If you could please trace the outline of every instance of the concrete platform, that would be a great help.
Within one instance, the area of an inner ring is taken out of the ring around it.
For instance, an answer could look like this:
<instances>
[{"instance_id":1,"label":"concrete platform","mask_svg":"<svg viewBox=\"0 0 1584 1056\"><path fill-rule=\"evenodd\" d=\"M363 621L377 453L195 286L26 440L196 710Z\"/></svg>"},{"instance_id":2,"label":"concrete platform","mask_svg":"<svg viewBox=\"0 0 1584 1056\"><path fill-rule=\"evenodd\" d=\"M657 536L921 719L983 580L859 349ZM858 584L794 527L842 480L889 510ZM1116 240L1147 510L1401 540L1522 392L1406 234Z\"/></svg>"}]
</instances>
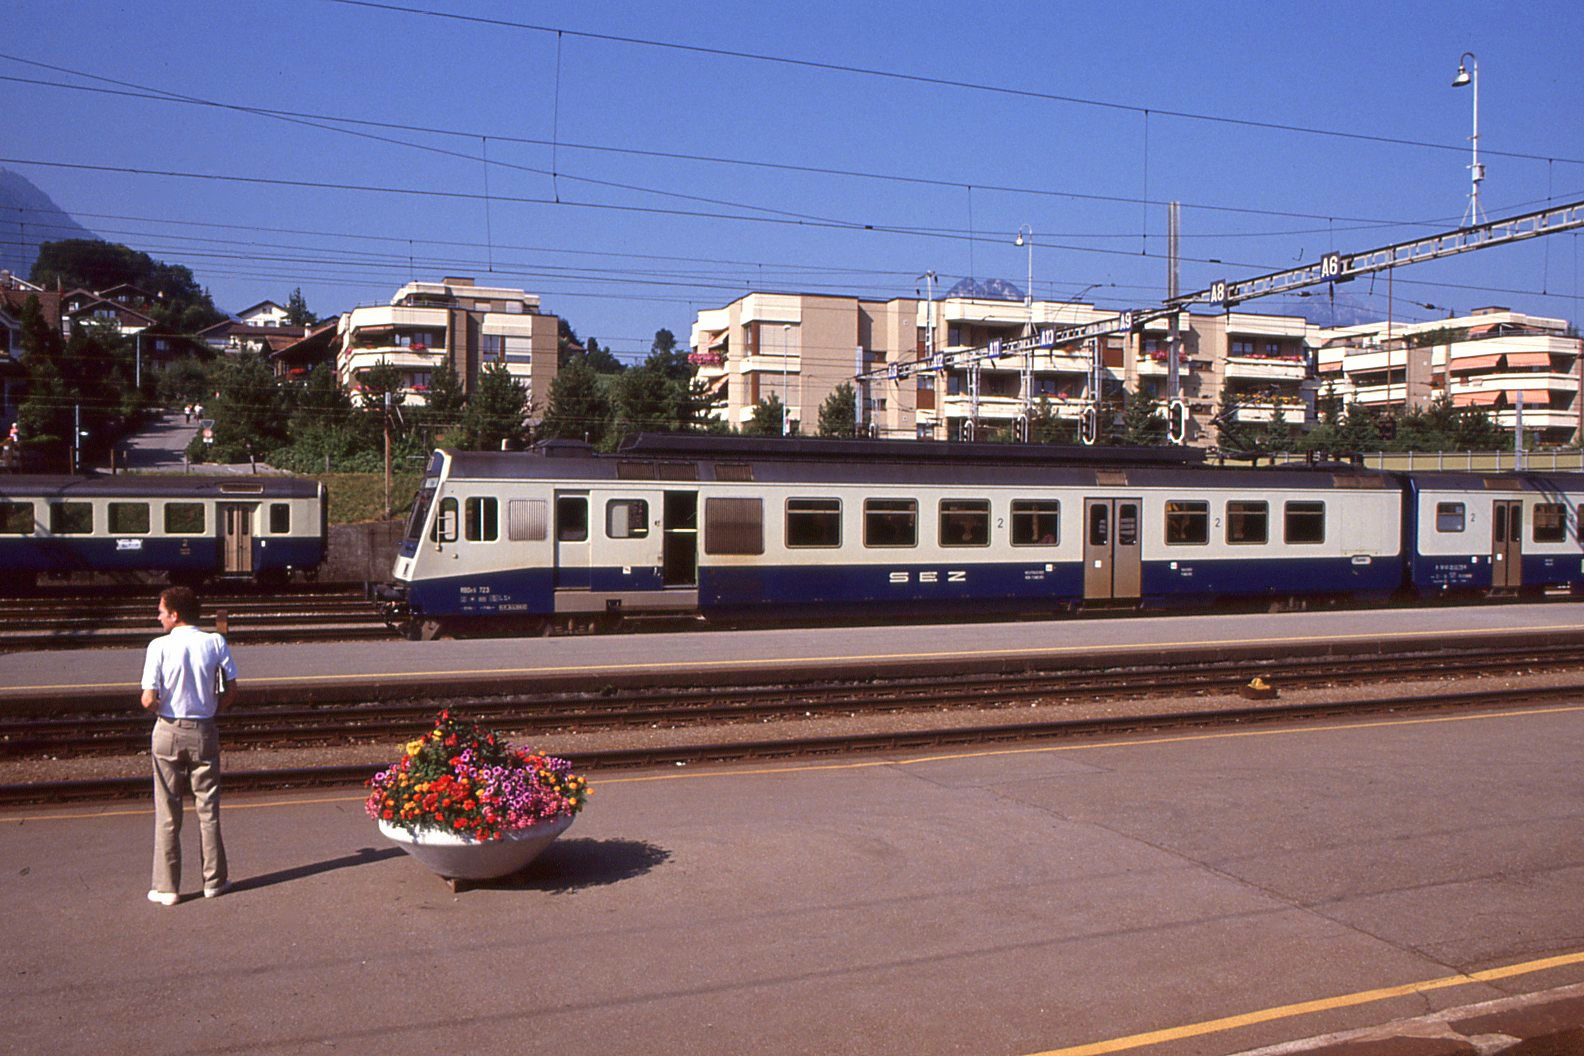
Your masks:
<instances>
[{"instance_id":1,"label":"concrete platform","mask_svg":"<svg viewBox=\"0 0 1584 1056\"><path fill-rule=\"evenodd\" d=\"M1521 712L1233 731L814 764L602 776L590 809L523 875L458 893L378 837L355 795L232 796L224 816L236 890L219 900L194 898L195 827L189 824L187 901L168 909L145 901L153 819L141 805L0 813L0 903L6 907L8 949L5 1047L18 1052L318 1053L322 1051L680 1053L1221 1054L1311 1038L1584 982L1584 771L1584 705Z\"/></svg>"}]
</instances>

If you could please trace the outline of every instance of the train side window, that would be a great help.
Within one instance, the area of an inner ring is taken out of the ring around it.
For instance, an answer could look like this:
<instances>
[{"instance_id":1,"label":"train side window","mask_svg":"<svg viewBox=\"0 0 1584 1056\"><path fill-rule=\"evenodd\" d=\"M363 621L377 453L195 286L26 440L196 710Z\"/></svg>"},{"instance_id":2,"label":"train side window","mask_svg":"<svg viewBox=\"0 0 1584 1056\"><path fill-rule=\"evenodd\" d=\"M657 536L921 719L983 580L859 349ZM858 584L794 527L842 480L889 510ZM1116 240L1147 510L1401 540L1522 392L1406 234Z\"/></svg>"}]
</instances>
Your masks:
<instances>
[{"instance_id":1,"label":"train side window","mask_svg":"<svg viewBox=\"0 0 1584 1056\"><path fill-rule=\"evenodd\" d=\"M786 545L790 548L828 548L841 546L841 504L839 499L803 499L789 498L786 503Z\"/></svg>"},{"instance_id":2,"label":"train side window","mask_svg":"<svg viewBox=\"0 0 1584 1056\"><path fill-rule=\"evenodd\" d=\"M1060 537L1060 503L1056 501L1038 500L1013 500L1011 504L1011 523L1010 542L1015 546L1056 545Z\"/></svg>"},{"instance_id":3,"label":"train side window","mask_svg":"<svg viewBox=\"0 0 1584 1056\"><path fill-rule=\"evenodd\" d=\"M588 499L583 496L559 496L556 502L556 537L558 542L585 542L588 538Z\"/></svg>"},{"instance_id":4,"label":"train side window","mask_svg":"<svg viewBox=\"0 0 1584 1056\"><path fill-rule=\"evenodd\" d=\"M1295 501L1285 503L1284 512L1285 526L1284 539L1287 544L1317 544L1325 542L1325 504L1321 502L1302 502Z\"/></svg>"},{"instance_id":5,"label":"train side window","mask_svg":"<svg viewBox=\"0 0 1584 1056\"><path fill-rule=\"evenodd\" d=\"M451 543L456 541L458 536L458 500L454 497L446 497L441 500L431 533L431 540L437 543Z\"/></svg>"},{"instance_id":6,"label":"train side window","mask_svg":"<svg viewBox=\"0 0 1584 1056\"><path fill-rule=\"evenodd\" d=\"M1169 545L1198 545L1207 543L1209 522L1208 501L1168 500L1165 505L1165 542Z\"/></svg>"},{"instance_id":7,"label":"train side window","mask_svg":"<svg viewBox=\"0 0 1584 1056\"><path fill-rule=\"evenodd\" d=\"M11 502L0 502L0 534L32 535L35 529L35 518L33 502Z\"/></svg>"},{"instance_id":8,"label":"train side window","mask_svg":"<svg viewBox=\"0 0 1584 1056\"><path fill-rule=\"evenodd\" d=\"M108 514L108 532L113 535L130 535L145 534L150 531L150 508L148 502L111 502L107 504Z\"/></svg>"},{"instance_id":9,"label":"train side window","mask_svg":"<svg viewBox=\"0 0 1584 1056\"><path fill-rule=\"evenodd\" d=\"M643 538L649 534L649 505L646 500L636 499L614 499L607 502L606 510L606 533L608 538L616 539L627 538Z\"/></svg>"},{"instance_id":10,"label":"train side window","mask_svg":"<svg viewBox=\"0 0 1584 1056\"><path fill-rule=\"evenodd\" d=\"M1109 545L1109 506L1103 503L1098 503L1090 507L1088 541L1090 546L1104 546Z\"/></svg>"},{"instance_id":11,"label":"train side window","mask_svg":"<svg viewBox=\"0 0 1584 1056\"><path fill-rule=\"evenodd\" d=\"M282 502L269 504L269 530L271 534L289 534L291 529L290 504Z\"/></svg>"},{"instance_id":12,"label":"train side window","mask_svg":"<svg viewBox=\"0 0 1584 1056\"><path fill-rule=\"evenodd\" d=\"M980 547L989 545L990 505L987 500L942 500L939 505L939 542L942 547Z\"/></svg>"},{"instance_id":13,"label":"train side window","mask_svg":"<svg viewBox=\"0 0 1584 1056\"><path fill-rule=\"evenodd\" d=\"M1262 544L1268 542L1269 504L1262 501L1228 501L1226 509L1226 543L1231 544Z\"/></svg>"},{"instance_id":14,"label":"train side window","mask_svg":"<svg viewBox=\"0 0 1584 1056\"><path fill-rule=\"evenodd\" d=\"M466 498L464 506L464 534L466 539L473 542L494 541L498 538L498 500L494 497L486 497L475 496Z\"/></svg>"},{"instance_id":15,"label":"train side window","mask_svg":"<svg viewBox=\"0 0 1584 1056\"><path fill-rule=\"evenodd\" d=\"M93 530L92 504L87 502L62 502L49 504L50 518L50 533L56 535L79 534L90 534Z\"/></svg>"},{"instance_id":16,"label":"train side window","mask_svg":"<svg viewBox=\"0 0 1584 1056\"><path fill-rule=\"evenodd\" d=\"M184 535L204 534L205 528L205 507L203 503L170 502L165 504L163 518L164 530L167 534Z\"/></svg>"},{"instance_id":17,"label":"train side window","mask_svg":"<svg viewBox=\"0 0 1584 1056\"><path fill-rule=\"evenodd\" d=\"M763 536L763 502L757 498L723 498L705 499L705 552L709 554L760 554L764 553Z\"/></svg>"},{"instance_id":18,"label":"train side window","mask_svg":"<svg viewBox=\"0 0 1584 1056\"><path fill-rule=\"evenodd\" d=\"M513 541L544 541L548 534L547 512L548 508L547 501L540 499L518 500L508 500L508 538Z\"/></svg>"},{"instance_id":19,"label":"train side window","mask_svg":"<svg viewBox=\"0 0 1584 1056\"><path fill-rule=\"evenodd\" d=\"M1541 503L1534 506L1532 535L1534 542L1564 542L1566 538L1566 506L1561 504Z\"/></svg>"},{"instance_id":20,"label":"train side window","mask_svg":"<svg viewBox=\"0 0 1584 1056\"><path fill-rule=\"evenodd\" d=\"M1437 532L1444 533L1462 533L1465 529L1466 519L1465 504L1461 502L1441 502L1436 505L1435 522Z\"/></svg>"},{"instance_id":21,"label":"train side window","mask_svg":"<svg viewBox=\"0 0 1584 1056\"><path fill-rule=\"evenodd\" d=\"M910 499L867 499L864 504L864 545L868 547L911 547L917 545L917 501Z\"/></svg>"}]
</instances>

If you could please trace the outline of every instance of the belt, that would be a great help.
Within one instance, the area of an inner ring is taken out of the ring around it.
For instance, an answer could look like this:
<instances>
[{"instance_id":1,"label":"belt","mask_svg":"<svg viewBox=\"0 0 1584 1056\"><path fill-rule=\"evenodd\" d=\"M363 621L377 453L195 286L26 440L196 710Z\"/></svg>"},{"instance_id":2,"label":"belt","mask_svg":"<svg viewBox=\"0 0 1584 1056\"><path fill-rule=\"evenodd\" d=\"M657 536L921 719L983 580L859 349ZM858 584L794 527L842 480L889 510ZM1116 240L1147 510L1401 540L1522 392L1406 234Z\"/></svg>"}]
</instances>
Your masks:
<instances>
[{"instance_id":1,"label":"belt","mask_svg":"<svg viewBox=\"0 0 1584 1056\"><path fill-rule=\"evenodd\" d=\"M177 719L159 715L158 721L186 729L195 729L214 722L214 718L204 719L191 719L185 718Z\"/></svg>"}]
</instances>

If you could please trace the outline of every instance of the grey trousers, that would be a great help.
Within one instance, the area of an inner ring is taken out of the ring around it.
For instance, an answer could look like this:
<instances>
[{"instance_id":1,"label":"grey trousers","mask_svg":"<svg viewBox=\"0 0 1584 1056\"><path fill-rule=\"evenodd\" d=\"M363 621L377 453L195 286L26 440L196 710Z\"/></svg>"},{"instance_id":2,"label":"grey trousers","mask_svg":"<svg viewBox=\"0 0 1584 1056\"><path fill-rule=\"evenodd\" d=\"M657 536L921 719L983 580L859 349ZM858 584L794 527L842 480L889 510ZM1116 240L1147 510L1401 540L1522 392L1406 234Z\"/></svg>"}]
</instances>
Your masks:
<instances>
[{"instance_id":1,"label":"grey trousers","mask_svg":"<svg viewBox=\"0 0 1584 1056\"><path fill-rule=\"evenodd\" d=\"M217 724L212 720L156 720L151 742L154 777L155 839L151 889L162 892L179 892L181 869L181 832L184 794L190 786L199 822L204 887L214 887L227 882L227 866L220 825L220 754Z\"/></svg>"}]
</instances>

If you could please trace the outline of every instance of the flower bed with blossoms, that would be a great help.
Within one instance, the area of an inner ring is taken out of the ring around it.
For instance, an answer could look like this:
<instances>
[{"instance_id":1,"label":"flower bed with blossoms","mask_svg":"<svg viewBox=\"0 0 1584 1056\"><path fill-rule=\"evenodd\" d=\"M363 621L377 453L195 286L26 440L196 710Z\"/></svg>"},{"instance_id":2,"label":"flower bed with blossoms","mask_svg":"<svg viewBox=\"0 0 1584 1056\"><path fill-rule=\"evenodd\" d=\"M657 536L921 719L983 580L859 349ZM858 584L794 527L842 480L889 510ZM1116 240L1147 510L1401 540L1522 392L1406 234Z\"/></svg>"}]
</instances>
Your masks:
<instances>
[{"instance_id":1,"label":"flower bed with blossoms","mask_svg":"<svg viewBox=\"0 0 1584 1056\"><path fill-rule=\"evenodd\" d=\"M442 710L432 731L408 744L402 759L370 779L366 811L371 818L412 832L437 831L489 842L543 821L575 815L593 792L584 778L572 773L569 761L513 746L498 735Z\"/></svg>"}]
</instances>

